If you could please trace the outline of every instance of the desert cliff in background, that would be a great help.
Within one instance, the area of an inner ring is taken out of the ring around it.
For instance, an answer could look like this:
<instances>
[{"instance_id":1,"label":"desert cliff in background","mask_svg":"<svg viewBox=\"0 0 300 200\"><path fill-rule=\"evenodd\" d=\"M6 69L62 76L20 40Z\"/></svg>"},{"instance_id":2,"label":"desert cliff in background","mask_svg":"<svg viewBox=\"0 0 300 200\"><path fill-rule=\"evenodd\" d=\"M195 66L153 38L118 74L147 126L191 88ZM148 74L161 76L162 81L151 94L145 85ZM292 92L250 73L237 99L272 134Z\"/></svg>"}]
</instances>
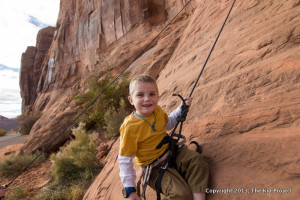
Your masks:
<instances>
[{"instance_id":1,"label":"desert cliff in background","mask_svg":"<svg viewBox=\"0 0 300 200\"><path fill-rule=\"evenodd\" d=\"M233 188L233 194L208 194L209 199L297 199L300 195L299 179L300 175L300 30L300 2L296 0L279 1L271 0L264 1L252 0L250 1L237 1L214 51L193 95L194 100L184 127L184 134L190 139L197 140L204 148L204 155L210 163L211 175L210 188ZM30 53L30 48L23 54L20 85L23 102L23 113L42 112L42 116L33 128L21 152L26 153L44 149L66 126L74 117L78 110L71 97L85 91L86 78L92 73L118 75L137 55L141 55L129 67L130 74L148 73L157 78L160 92L160 105L168 112L172 111L179 103L172 93L188 95L206 58L232 2L226 0L217 2L202 0L192 1L186 8L153 44L149 46L145 52L141 52L164 26L184 5L186 1L172 0L163 1L155 0L142 1L124 0L81 1L77 0L67 1L61 0L60 11L56 27L48 32L53 41L44 47L49 49L38 62L31 63L29 68L24 62L31 57L37 58L37 54ZM105 167L85 195L84 199L120 199L122 185L118 176L117 154L119 149L116 141L107 157ZM273 188L292 189L292 193L282 194L273 192L264 194L258 193L243 194L234 191L240 188ZM70 138L68 130L47 151L55 151ZM155 194L150 191L148 199L154 199Z\"/></svg>"},{"instance_id":2,"label":"desert cliff in background","mask_svg":"<svg viewBox=\"0 0 300 200\"><path fill-rule=\"evenodd\" d=\"M8 131L14 131L18 129L18 123L16 119L14 118L12 118L10 119L0 115L0 129L2 129Z\"/></svg>"}]
</instances>

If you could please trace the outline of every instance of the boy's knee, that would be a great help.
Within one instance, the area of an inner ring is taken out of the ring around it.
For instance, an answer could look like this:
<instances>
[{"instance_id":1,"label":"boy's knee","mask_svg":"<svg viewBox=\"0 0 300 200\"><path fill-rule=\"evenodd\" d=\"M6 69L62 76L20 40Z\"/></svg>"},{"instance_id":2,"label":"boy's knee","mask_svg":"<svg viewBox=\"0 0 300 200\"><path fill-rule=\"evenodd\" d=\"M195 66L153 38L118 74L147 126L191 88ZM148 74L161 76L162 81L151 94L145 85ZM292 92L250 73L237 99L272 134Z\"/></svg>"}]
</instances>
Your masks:
<instances>
[{"instance_id":1,"label":"boy's knee","mask_svg":"<svg viewBox=\"0 0 300 200\"><path fill-rule=\"evenodd\" d=\"M191 190L187 187L182 186L177 188L176 187L176 191L169 191L169 193L165 196L165 200L191 200L193 199L193 195Z\"/></svg>"}]
</instances>

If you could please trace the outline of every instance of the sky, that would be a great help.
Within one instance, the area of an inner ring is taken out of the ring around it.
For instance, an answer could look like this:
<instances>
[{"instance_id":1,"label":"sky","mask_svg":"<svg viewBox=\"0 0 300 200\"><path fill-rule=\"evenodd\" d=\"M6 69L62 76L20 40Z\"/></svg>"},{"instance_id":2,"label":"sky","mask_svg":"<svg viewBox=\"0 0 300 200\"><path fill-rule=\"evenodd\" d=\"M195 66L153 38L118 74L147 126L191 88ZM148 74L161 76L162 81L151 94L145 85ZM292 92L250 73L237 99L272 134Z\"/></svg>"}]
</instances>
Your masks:
<instances>
[{"instance_id":1,"label":"sky","mask_svg":"<svg viewBox=\"0 0 300 200\"><path fill-rule=\"evenodd\" d=\"M21 114L21 101L19 83L19 75L22 53L26 52L27 46L36 46L36 37L39 30L48 26L55 26L57 20L59 9L60 0L0 0L0 115L9 118L13 118Z\"/></svg>"}]
</instances>

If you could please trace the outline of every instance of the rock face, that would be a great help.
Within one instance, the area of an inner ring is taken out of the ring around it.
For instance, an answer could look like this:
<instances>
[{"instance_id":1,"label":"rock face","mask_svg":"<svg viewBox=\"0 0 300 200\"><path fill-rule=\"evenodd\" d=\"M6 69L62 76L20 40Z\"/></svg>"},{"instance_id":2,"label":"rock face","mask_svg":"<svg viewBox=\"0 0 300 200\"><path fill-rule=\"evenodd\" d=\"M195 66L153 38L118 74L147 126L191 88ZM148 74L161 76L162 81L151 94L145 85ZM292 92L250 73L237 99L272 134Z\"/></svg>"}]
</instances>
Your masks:
<instances>
[{"instance_id":1,"label":"rock face","mask_svg":"<svg viewBox=\"0 0 300 200\"><path fill-rule=\"evenodd\" d=\"M283 2L270 0L263 1L251 0L237 2L199 82L193 94L194 99L183 131L189 140L197 140L203 147L205 156L209 162L211 175L209 189L229 189L228 193L213 194L208 190L208 200L229 199L297 199L300 195L300 146L300 73L299 69L300 57L300 4L298 0L288 0ZM61 1L61 8L54 37L39 80L37 100L32 105L33 111L42 111L43 115L33 128L21 151L25 153L43 149L51 143L49 151L54 151L68 139L68 130L56 142L50 143L73 118L77 110L70 97L84 91L85 77L92 73L110 73L115 75L128 66L132 76L142 73L148 73L157 78L160 92L160 104L168 113L176 108L180 101L171 95L177 93L188 96L231 5L232 1L192 1L180 15L171 24L156 41L147 47L146 51L142 51L164 26L183 6L185 1L168 0L163 2L155 0L149 1L118 0L86 1ZM118 175L119 171L117 162L118 142L116 142L106 157L106 165L87 192L84 199L121 199L122 184ZM155 199L155 194L150 188L147 194L147 199ZM135 63L132 59L139 55ZM278 191L288 191L284 195Z\"/></svg>"},{"instance_id":2,"label":"rock face","mask_svg":"<svg viewBox=\"0 0 300 200\"><path fill-rule=\"evenodd\" d=\"M209 189L230 189L228 193L224 190L219 194L212 194L212 190L208 190L207 200L244 199L298 199L300 194L299 177L300 167L300 117L299 113L300 79L299 65L300 61L300 44L299 14L300 9L298 1L288 1L282 2L270 1L238 1L222 34L193 95L194 99L187 121L184 126L184 134L190 139L198 141L203 146L204 154L210 165L210 180ZM180 39L167 63L159 73L158 83L161 94L160 103L166 111L170 111L178 106L179 100L171 96L172 92L188 96L194 82L197 77L229 9L231 2L199 1L191 6L196 9L189 13L188 19L171 25L173 34L179 24L186 24ZM87 192L84 199L122 199L120 192L122 185L118 176L119 171L117 162L118 142L107 158L107 164ZM142 71L151 65L142 64L155 62L156 54L152 52L148 57L144 54L145 59L141 58L137 64ZM150 188L146 199L156 199L155 195ZM148 51L154 51L166 38L161 38L156 46ZM283 194L277 191L284 188L287 193ZM131 71L136 72L133 66Z\"/></svg>"},{"instance_id":3,"label":"rock face","mask_svg":"<svg viewBox=\"0 0 300 200\"><path fill-rule=\"evenodd\" d=\"M0 115L0 129L9 131L16 130L18 127L18 123L16 119L14 118L10 119Z\"/></svg>"},{"instance_id":4,"label":"rock face","mask_svg":"<svg viewBox=\"0 0 300 200\"><path fill-rule=\"evenodd\" d=\"M38 150L45 150L45 146L51 145L47 151L54 151L69 138L70 130L67 130L60 138L50 145L53 138L57 137L74 117L77 112L75 103L71 102L72 97L80 92L84 91L85 78L91 74L100 73L117 73L124 69L141 50L146 46L159 30L157 26L166 21L168 16L174 15L174 9L180 9L183 4L178 1L171 1L166 4L156 0L148 1L137 1L133 0L119 1L112 1L108 0L98 1L61 1L61 6L56 28L51 46L45 59L42 66L42 71L37 88L37 97L31 105L32 111L44 113L42 117L33 128L29 138L21 150L21 153L26 153ZM166 37L176 38L175 42L164 41L159 47L152 50L150 50L160 57L149 64L148 71L155 71L156 76L170 57L179 40L179 36L182 32L185 24L178 27L176 32ZM21 87L30 87L30 83L21 83ZM149 52L142 56L142 59L150 57Z\"/></svg>"},{"instance_id":5,"label":"rock face","mask_svg":"<svg viewBox=\"0 0 300 200\"><path fill-rule=\"evenodd\" d=\"M32 107L37 97L37 86L41 75L42 67L43 62L51 44L53 36L55 29L54 27L48 27L39 31L37 38L36 47L29 46L26 50L22 55L21 65L20 80L20 85L22 101L22 112L24 113L32 111Z\"/></svg>"}]
</instances>

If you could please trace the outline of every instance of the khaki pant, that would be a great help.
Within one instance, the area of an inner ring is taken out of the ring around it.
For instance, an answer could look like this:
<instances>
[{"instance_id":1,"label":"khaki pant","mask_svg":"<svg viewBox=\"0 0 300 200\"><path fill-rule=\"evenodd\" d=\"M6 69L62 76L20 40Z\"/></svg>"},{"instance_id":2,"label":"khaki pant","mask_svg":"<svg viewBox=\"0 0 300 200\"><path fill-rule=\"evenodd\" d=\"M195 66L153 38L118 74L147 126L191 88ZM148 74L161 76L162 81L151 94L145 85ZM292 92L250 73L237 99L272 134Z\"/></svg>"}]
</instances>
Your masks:
<instances>
[{"instance_id":1,"label":"khaki pant","mask_svg":"<svg viewBox=\"0 0 300 200\"><path fill-rule=\"evenodd\" d=\"M202 192L204 194L207 187L209 175L209 169L208 164L200 154L196 152L190 150L184 146L179 148L177 153L176 160L176 169L174 168L168 167L162 179L161 186L162 192L165 196L164 200L193 200L192 193ZM159 166L152 169L149 184L155 191L155 184L160 170Z\"/></svg>"}]
</instances>

